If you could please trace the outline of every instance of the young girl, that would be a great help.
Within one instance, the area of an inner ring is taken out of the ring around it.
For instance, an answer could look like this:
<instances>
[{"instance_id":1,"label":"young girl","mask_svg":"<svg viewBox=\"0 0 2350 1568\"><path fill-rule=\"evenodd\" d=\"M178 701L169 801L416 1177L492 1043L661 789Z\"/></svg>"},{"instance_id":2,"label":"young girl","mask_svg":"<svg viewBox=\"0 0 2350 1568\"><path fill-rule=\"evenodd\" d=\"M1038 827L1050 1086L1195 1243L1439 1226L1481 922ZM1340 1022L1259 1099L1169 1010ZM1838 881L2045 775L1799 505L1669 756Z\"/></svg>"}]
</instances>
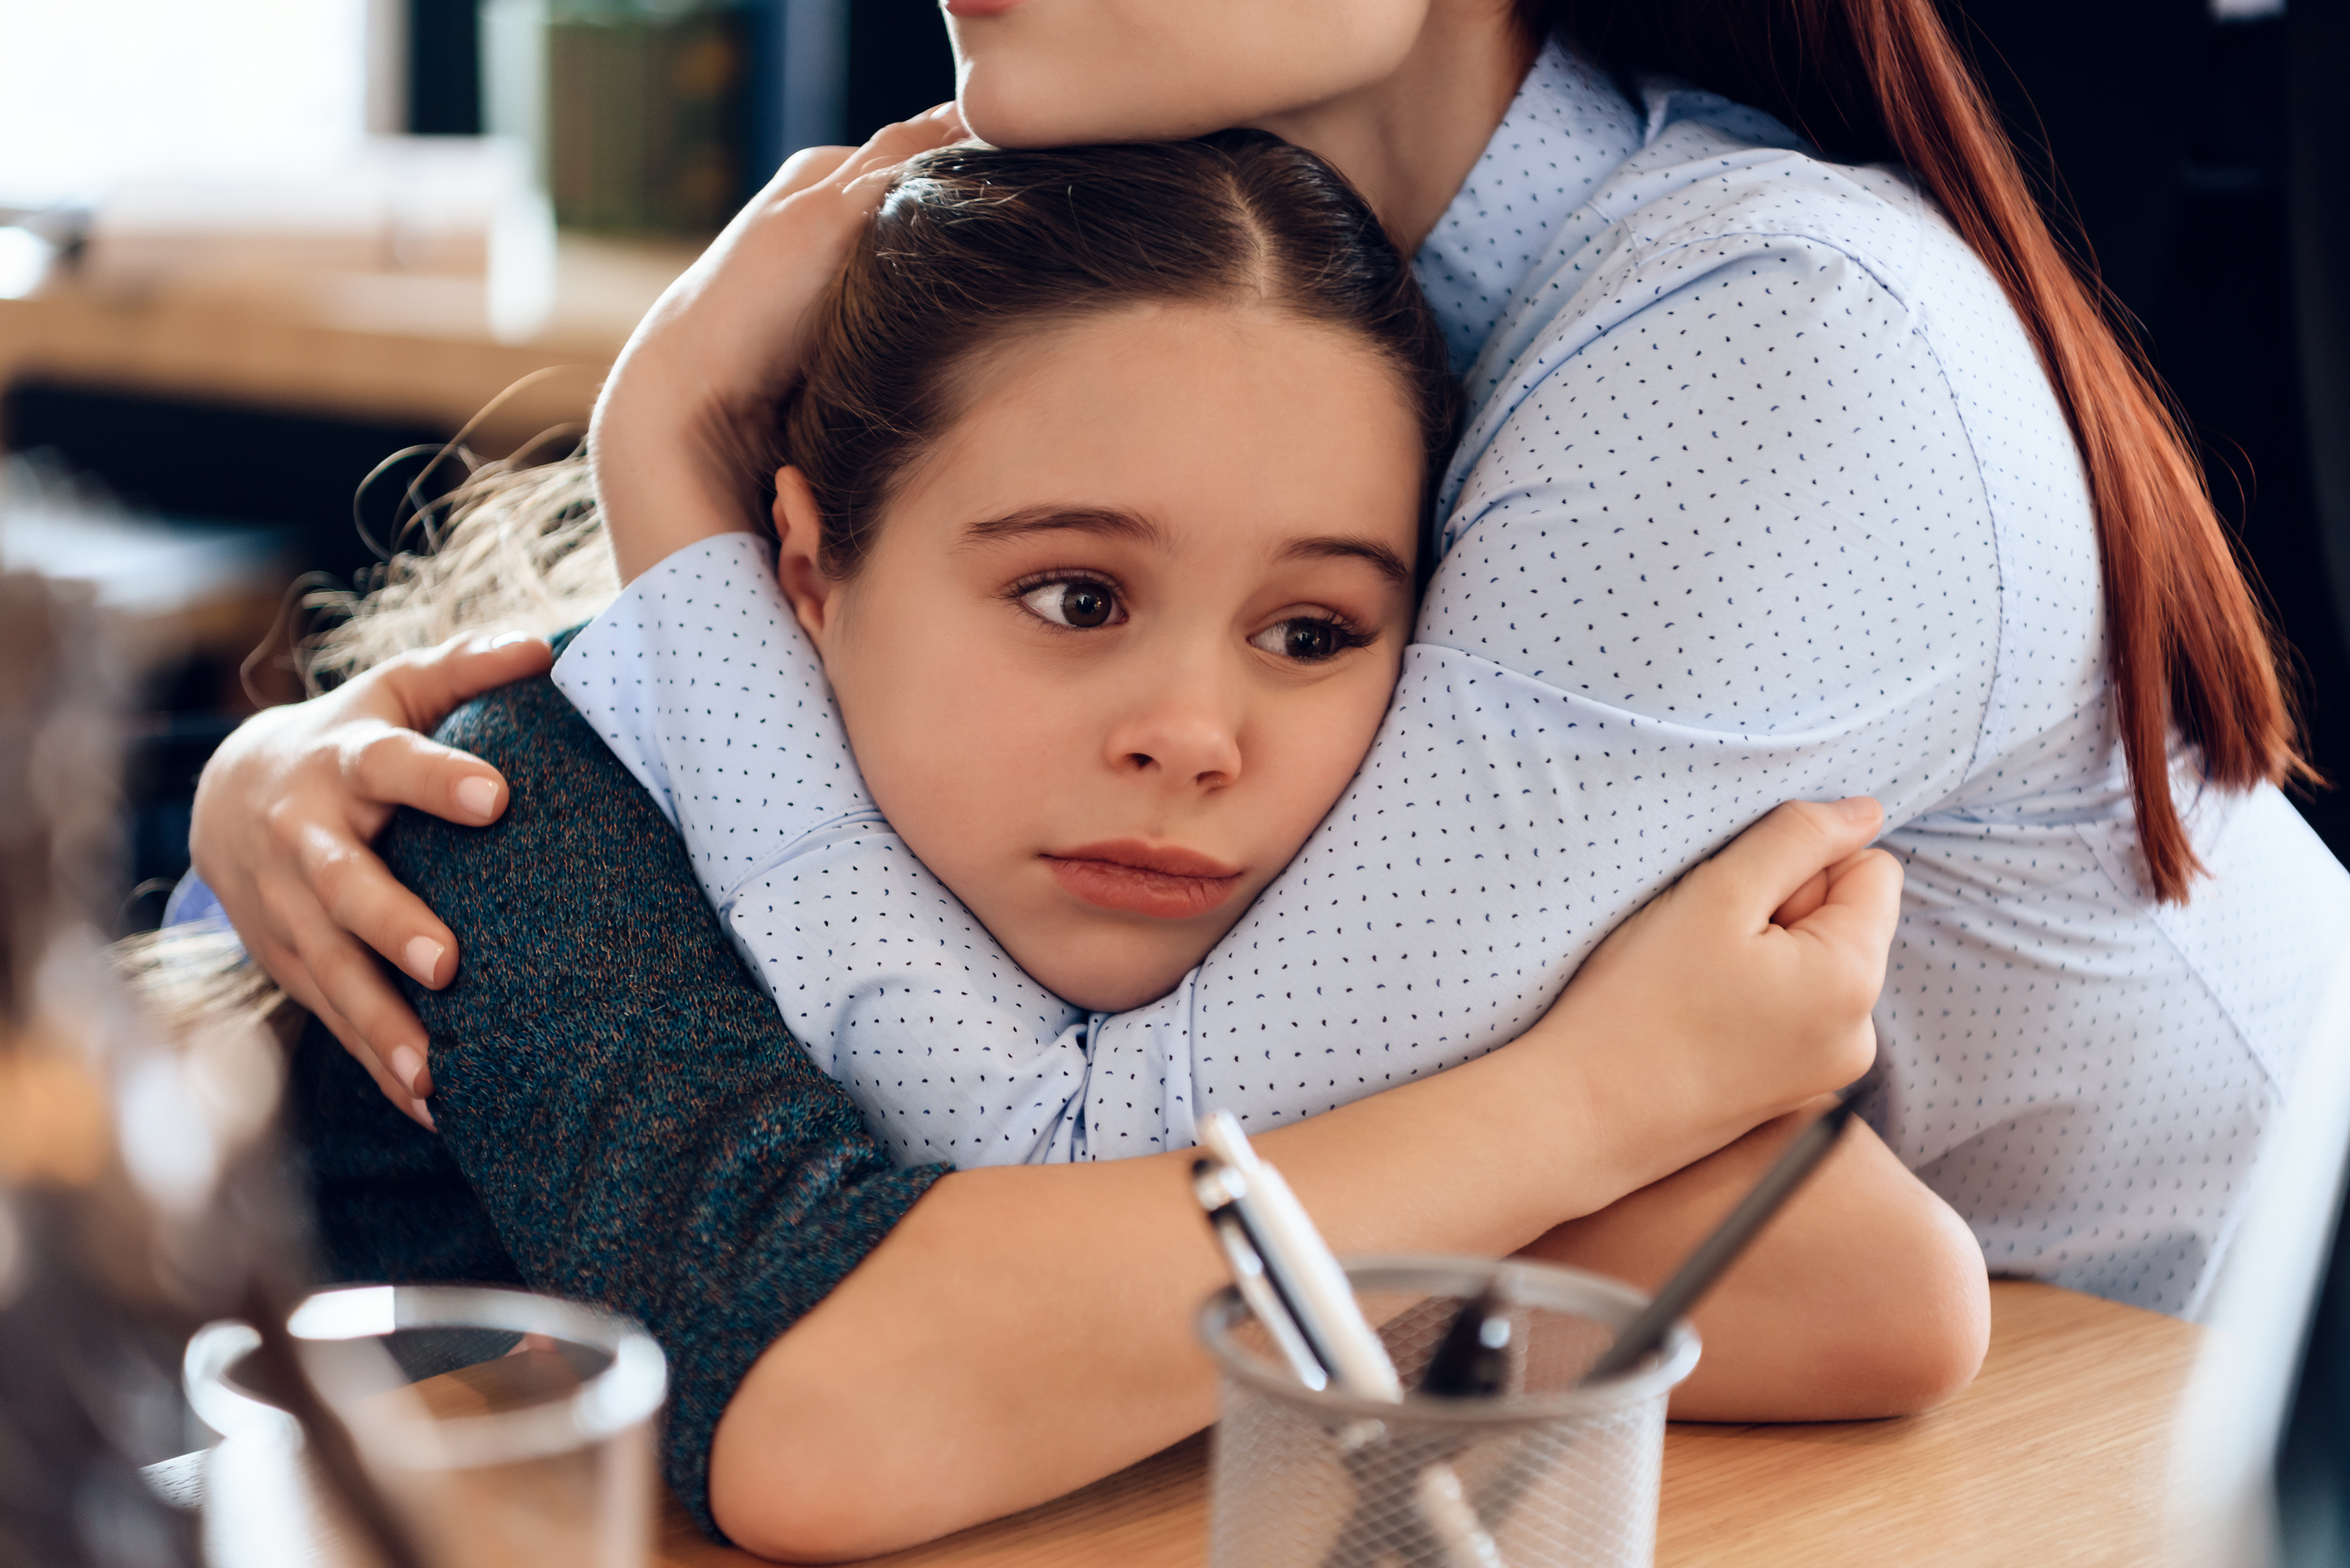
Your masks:
<instances>
[{"instance_id":1,"label":"young girl","mask_svg":"<svg viewBox=\"0 0 2350 1568\"><path fill-rule=\"evenodd\" d=\"M1411 621L1421 518L1451 437L1453 398L1442 335L1370 212L1318 159L1262 132L1235 131L1196 142L1041 152L960 148L920 156L900 171L809 323L805 377L781 420L774 566L754 538L729 535L663 559L567 649L554 680L680 828L719 918L820 1067L845 1085L901 1164L983 1165L1128 1156L1191 1147L1196 1111L1229 1106L1262 1130L1467 1059L1518 1032L1555 997L1534 965L1439 976L1423 1000L1425 919L1397 920L1350 889L1324 918L1365 961L1290 981L1335 1011L1307 1064L1274 1064L1253 1028L1234 1043L1229 969L1177 989L1292 859L1351 779L1388 702ZM1363 809L1333 821L1287 881L1315 896L1366 844ZM1383 971L1377 945L1408 930L1400 971ZM1502 847L1536 866L1539 844Z\"/></svg>"},{"instance_id":2,"label":"young girl","mask_svg":"<svg viewBox=\"0 0 2350 1568\"><path fill-rule=\"evenodd\" d=\"M943 151L906 167L813 317L806 378L785 414L774 511L780 559L739 535L680 551L639 580L564 654L555 680L681 827L712 902L795 1032L908 1165L1099 1158L1190 1146L1194 1103L1233 1103L1263 1120L1292 1118L1459 1059L1459 1032L1431 1025L1373 1070L1274 1085L1231 1059L1195 1063L1182 1032L1120 1031L1118 1049L1095 1045L1087 1023L1169 994L1292 858L1351 777L1386 709L1411 623L1421 518L1451 435L1454 395L1440 332L1371 213L1318 160L1261 132L1229 132L1206 141L1052 152Z\"/></svg>"}]
</instances>

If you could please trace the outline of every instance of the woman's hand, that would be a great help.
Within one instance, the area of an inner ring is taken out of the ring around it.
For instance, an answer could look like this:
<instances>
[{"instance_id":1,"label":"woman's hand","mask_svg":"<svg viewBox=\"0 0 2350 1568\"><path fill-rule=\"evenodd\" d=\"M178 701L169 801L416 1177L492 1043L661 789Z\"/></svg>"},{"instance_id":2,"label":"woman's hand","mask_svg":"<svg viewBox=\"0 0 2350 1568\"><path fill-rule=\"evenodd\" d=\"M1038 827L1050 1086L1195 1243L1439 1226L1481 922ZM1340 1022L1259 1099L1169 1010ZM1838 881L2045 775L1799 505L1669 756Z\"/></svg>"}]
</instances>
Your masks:
<instances>
[{"instance_id":1,"label":"woman's hand","mask_svg":"<svg viewBox=\"0 0 2350 1568\"><path fill-rule=\"evenodd\" d=\"M1619 1172L1629 1191L1713 1153L1759 1126L1861 1076L1873 1065L1877 1043L1871 1020L1899 914L1900 867L1887 852L1865 847L1883 826L1883 810L1874 799L1856 797L1831 804L1786 802L1624 922L1587 961L1527 1042L1556 1035L1578 1040L1586 1105L1633 1162Z\"/></svg>"},{"instance_id":2,"label":"woman's hand","mask_svg":"<svg viewBox=\"0 0 2350 1568\"><path fill-rule=\"evenodd\" d=\"M1866 796L1835 802L1785 802L1610 932L1536 1030L1567 1026L1584 1039L1648 1039L1648 1049L1616 1052L1589 1078L1596 1114L1623 1126L1647 1126L1644 1185L1860 1076L1877 1061L1877 1035L1868 1015L1885 987L1885 969L1901 913L1901 864L1880 848L1865 848L1885 824L1885 810Z\"/></svg>"},{"instance_id":3,"label":"woman's hand","mask_svg":"<svg viewBox=\"0 0 2350 1568\"><path fill-rule=\"evenodd\" d=\"M754 434L770 422L773 407L798 378L797 345L806 314L840 271L864 222L905 160L966 135L953 104L879 130L863 148L816 148L797 152L655 305L626 346L597 408L588 441L600 508L624 583L686 544L754 526L757 485L766 475Z\"/></svg>"},{"instance_id":4,"label":"woman's hand","mask_svg":"<svg viewBox=\"0 0 2350 1568\"><path fill-rule=\"evenodd\" d=\"M293 1000L323 1021L395 1104L429 1128L432 1122L421 1101L432 1091L422 1025L378 967L369 947L422 984L438 989L455 976L459 958L454 934L389 873L369 846L397 807L405 805L465 826L486 826L504 812L509 792L503 777L484 762L425 738L449 711L475 694L543 672L551 663L547 644L533 638L469 636L389 660L322 697L263 711L234 732L206 765L198 786L190 840L194 867L221 901L249 952Z\"/></svg>"}]
</instances>

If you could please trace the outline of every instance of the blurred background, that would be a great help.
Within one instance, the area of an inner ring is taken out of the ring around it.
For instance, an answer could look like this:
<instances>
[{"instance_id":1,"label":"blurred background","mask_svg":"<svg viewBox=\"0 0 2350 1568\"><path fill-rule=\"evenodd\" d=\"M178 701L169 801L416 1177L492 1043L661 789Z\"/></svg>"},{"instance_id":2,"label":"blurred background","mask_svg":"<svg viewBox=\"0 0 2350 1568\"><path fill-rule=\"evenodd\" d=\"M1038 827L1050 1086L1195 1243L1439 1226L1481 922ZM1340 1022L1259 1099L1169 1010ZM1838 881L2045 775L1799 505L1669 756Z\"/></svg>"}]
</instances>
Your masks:
<instances>
[{"instance_id":1,"label":"blurred background","mask_svg":"<svg viewBox=\"0 0 2350 1568\"><path fill-rule=\"evenodd\" d=\"M952 68L936 5L923 0L0 0L0 564L98 582L102 601L133 621L138 727L128 783L136 895L120 915L124 931L152 926L182 870L194 775L219 738L256 704L296 696L281 624L296 584L361 585L391 535L395 508L435 451L509 388L544 371L478 421L467 444L494 457L536 439L553 454L575 439L598 379L644 308L791 150L847 140L952 96ZM446 463L423 480L427 493L457 476ZM359 494L380 462L410 452Z\"/></svg>"},{"instance_id":2,"label":"blurred background","mask_svg":"<svg viewBox=\"0 0 2350 1568\"><path fill-rule=\"evenodd\" d=\"M362 587L390 545L401 493L454 477L423 472L432 452L460 431L484 455L575 442L598 379L644 308L791 150L863 135L951 95L951 67L934 0L0 0L0 564L96 583L100 602L130 626L134 736L124 805L136 893L117 915L121 932L152 926L183 867L193 778L219 738L253 707L299 693L286 658L287 612L304 586ZM2061 229L2095 262L2202 443L2213 491L2288 639L2320 768L2350 779L2350 153L2331 93L2350 51L2350 5L2332 0L1945 0L1973 48ZM2285 1459L2283 1508L2297 1562L2346 1562L2341 1457L2350 1445L2350 1281L2337 1257ZM2336 851L2350 858L2350 798L2319 789L2300 804Z\"/></svg>"}]
</instances>

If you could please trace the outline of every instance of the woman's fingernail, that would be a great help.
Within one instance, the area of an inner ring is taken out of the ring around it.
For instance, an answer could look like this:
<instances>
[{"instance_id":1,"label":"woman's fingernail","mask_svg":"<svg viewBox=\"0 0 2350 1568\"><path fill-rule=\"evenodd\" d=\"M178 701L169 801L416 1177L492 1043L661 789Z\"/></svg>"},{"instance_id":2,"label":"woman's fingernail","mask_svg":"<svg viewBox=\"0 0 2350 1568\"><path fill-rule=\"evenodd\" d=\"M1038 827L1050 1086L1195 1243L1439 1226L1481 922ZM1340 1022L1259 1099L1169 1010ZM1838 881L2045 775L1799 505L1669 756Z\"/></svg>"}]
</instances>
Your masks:
<instances>
[{"instance_id":1,"label":"woman's fingernail","mask_svg":"<svg viewBox=\"0 0 2350 1568\"><path fill-rule=\"evenodd\" d=\"M429 1108L421 1099L411 1101L412 1112L427 1129L437 1133L437 1127Z\"/></svg>"},{"instance_id":2,"label":"woman's fingernail","mask_svg":"<svg viewBox=\"0 0 2350 1568\"><path fill-rule=\"evenodd\" d=\"M421 1099L427 1091L421 1080L424 1066L422 1055L411 1046L402 1045L394 1049L390 1055L390 1066L394 1075L409 1090L411 1096Z\"/></svg>"},{"instance_id":3,"label":"woman's fingernail","mask_svg":"<svg viewBox=\"0 0 2350 1568\"><path fill-rule=\"evenodd\" d=\"M485 819L491 817L497 809L499 794L497 785L490 780L477 775L463 779L455 785L454 794L461 807L475 816Z\"/></svg>"},{"instance_id":4,"label":"woman's fingernail","mask_svg":"<svg viewBox=\"0 0 2350 1568\"><path fill-rule=\"evenodd\" d=\"M1836 809L1849 821L1857 824L1874 820L1879 813L1878 805L1872 797L1854 796L1842 799L1835 803Z\"/></svg>"},{"instance_id":5,"label":"woman's fingernail","mask_svg":"<svg viewBox=\"0 0 2350 1568\"><path fill-rule=\"evenodd\" d=\"M446 950L442 944L421 936L411 939L404 950L406 964L411 975L421 982L429 985L434 982L438 965Z\"/></svg>"},{"instance_id":6,"label":"woman's fingernail","mask_svg":"<svg viewBox=\"0 0 2350 1568\"><path fill-rule=\"evenodd\" d=\"M494 637L487 646L494 650L536 639L526 633L517 631L507 631Z\"/></svg>"}]
</instances>

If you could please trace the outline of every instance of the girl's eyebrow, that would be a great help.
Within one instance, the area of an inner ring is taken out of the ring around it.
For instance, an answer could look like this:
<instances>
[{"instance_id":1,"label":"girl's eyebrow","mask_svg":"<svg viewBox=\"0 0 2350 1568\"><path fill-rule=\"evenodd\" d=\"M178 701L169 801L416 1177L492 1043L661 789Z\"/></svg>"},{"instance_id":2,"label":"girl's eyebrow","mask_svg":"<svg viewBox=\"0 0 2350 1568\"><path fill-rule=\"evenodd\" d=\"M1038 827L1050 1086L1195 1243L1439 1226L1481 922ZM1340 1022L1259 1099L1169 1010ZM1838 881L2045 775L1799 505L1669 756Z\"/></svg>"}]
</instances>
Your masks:
<instances>
[{"instance_id":1,"label":"girl's eyebrow","mask_svg":"<svg viewBox=\"0 0 2350 1568\"><path fill-rule=\"evenodd\" d=\"M1413 585L1413 573L1409 565L1393 548L1376 541L1336 535L1318 535L1297 539L1282 552L1283 559L1354 558L1367 562L1396 584L1408 588Z\"/></svg>"},{"instance_id":2,"label":"girl's eyebrow","mask_svg":"<svg viewBox=\"0 0 2350 1568\"><path fill-rule=\"evenodd\" d=\"M1029 508L971 524L965 531L968 541L983 542L1045 532L1074 531L1100 536L1121 537L1147 545L1164 545L1166 535L1159 524L1142 515L1116 508L1086 506L1067 507L1047 505Z\"/></svg>"},{"instance_id":3,"label":"girl's eyebrow","mask_svg":"<svg viewBox=\"0 0 2350 1568\"><path fill-rule=\"evenodd\" d=\"M1141 514L1113 507L1046 505L1024 509L969 524L964 533L969 542L979 543L1043 533L1066 531L1127 539L1149 546L1164 546L1168 537L1159 524ZM1412 568L1396 550L1377 541L1339 535L1312 535L1294 540L1280 552L1282 560L1346 558L1364 560L1397 585L1409 587L1413 584Z\"/></svg>"}]
</instances>

